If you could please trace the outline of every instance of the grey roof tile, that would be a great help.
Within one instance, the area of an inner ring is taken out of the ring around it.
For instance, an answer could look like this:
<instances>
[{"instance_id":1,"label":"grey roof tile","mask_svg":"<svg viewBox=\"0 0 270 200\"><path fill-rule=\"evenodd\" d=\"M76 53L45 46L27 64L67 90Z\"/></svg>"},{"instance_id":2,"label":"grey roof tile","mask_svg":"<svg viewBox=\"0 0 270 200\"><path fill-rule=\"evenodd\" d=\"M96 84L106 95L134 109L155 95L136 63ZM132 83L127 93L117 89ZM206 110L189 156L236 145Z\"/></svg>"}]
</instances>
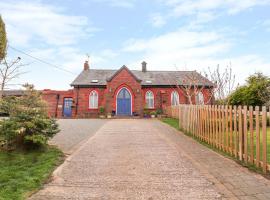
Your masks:
<instances>
[{"instance_id":1,"label":"grey roof tile","mask_svg":"<svg viewBox=\"0 0 270 200\"><path fill-rule=\"evenodd\" d=\"M166 86L179 84L180 85L185 85L190 84L190 79L196 79L196 85L214 86L214 84L202 75L195 71L150 71L144 72L137 70L130 70L139 80L140 78L142 86L159 85ZM85 70L80 73L76 79L72 82L71 86L89 86L93 85L97 86L98 85L103 86L107 84L107 80L108 80L119 70L109 70L93 69ZM97 83L90 82L93 80L98 80Z\"/></svg>"}]
</instances>

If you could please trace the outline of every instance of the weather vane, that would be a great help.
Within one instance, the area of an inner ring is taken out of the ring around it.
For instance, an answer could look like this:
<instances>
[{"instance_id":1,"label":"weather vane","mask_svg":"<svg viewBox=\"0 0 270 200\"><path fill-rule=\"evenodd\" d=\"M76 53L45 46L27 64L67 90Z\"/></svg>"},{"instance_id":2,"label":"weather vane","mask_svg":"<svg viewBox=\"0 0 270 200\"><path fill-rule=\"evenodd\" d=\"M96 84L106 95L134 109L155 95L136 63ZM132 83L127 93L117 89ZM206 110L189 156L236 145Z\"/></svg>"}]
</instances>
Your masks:
<instances>
[{"instance_id":1,"label":"weather vane","mask_svg":"<svg viewBox=\"0 0 270 200\"><path fill-rule=\"evenodd\" d=\"M86 57L87 55L87 60L89 63L90 57L90 56L87 52Z\"/></svg>"}]
</instances>

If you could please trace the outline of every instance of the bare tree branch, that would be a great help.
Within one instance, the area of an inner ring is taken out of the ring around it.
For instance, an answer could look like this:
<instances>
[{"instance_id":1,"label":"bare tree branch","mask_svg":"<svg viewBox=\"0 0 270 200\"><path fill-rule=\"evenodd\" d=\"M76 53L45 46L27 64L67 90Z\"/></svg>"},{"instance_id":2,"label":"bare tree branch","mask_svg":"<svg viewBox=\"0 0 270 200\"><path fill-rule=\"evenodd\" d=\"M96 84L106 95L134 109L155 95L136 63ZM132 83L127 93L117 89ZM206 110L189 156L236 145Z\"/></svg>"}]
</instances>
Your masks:
<instances>
[{"instance_id":1,"label":"bare tree branch","mask_svg":"<svg viewBox=\"0 0 270 200\"><path fill-rule=\"evenodd\" d=\"M27 72L21 72L20 69L28 64L22 64L20 63L21 59L20 57L17 58L11 61L7 61L7 60L5 57L3 60L0 67L0 99L2 98L4 90L5 90L7 85L13 80L17 78Z\"/></svg>"}]
</instances>

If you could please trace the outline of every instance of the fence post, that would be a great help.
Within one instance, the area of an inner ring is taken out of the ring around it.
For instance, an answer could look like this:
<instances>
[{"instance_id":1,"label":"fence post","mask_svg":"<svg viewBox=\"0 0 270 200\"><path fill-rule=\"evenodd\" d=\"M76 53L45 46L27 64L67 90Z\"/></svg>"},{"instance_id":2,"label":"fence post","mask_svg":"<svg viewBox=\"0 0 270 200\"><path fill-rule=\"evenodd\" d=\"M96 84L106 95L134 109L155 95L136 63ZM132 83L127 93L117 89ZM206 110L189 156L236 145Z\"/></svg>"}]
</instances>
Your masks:
<instances>
[{"instance_id":1,"label":"fence post","mask_svg":"<svg viewBox=\"0 0 270 200\"><path fill-rule=\"evenodd\" d=\"M228 117L228 107L229 106L225 105L225 111L224 109L225 113L225 138L226 142L225 147L226 152L229 152L229 131L228 120L229 122Z\"/></svg>"},{"instance_id":2,"label":"fence post","mask_svg":"<svg viewBox=\"0 0 270 200\"><path fill-rule=\"evenodd\" d=\"M244 160L246 164L248 161L248 140L247 136L248 138L247 133L248 135L247 130L247 106L244 106L244 111L243 109L244 113L243 112L244 116L243 114L244 119L243 121L244 123L243 125L244 129Z\"/></svg>"},{"instance_id":3,"label":"fence post","mask_svg":"<svg viewBox=\"0 0 270 200\"><path fill-rule=\"evenodd\" d=\"M238 155L238 131L237 126L238 128L237 123L237 106L235 106L233 107L234 111L234 150L235 156L237 159Z\"/></svg>"},{"instance_id":4,"label":"fence post","mask_svg":"<svg viewBox=\"0 0 270 200\"><path fill-rule=\"evenodd\" d=\"M218 107L216 104L215 109L215 122L216 126L215 135L216 147L219 148L219 114Z\"/></svg>"},{"instance_id":5,"label":"fence post","mask_svg":"<svg viewBox=\"0 0 270 200\"><path fill-rule=\"evenodd\" d=\"M243 137L242 122L242 107L240 106L238 107L238 111L239 117L238 115L239 119L238 117L239 123L238 121L239 129L239 160L242 161L243 157Z\"/></svg>"},{"instance_id":6,"label":"fence post","mask_svg":"<svg viewBox=\"0 0 270 200\"><path fill-rule=\"evenodd\" d=\"M232 121L233 123L232 119L233 121L232 116L232 107L230 104L229 109L229 117L230 131L230 135L229 148L230 154L233 155L233 125Z\"/></svg>"},{"instance_id":7,"label":"fence post","mask_svg":"<svg viewBox=\"0 0 270 200\"><path fill-rule=\"evenodd\" d=\"M263 173L266 173L267 169L267 128L266 130L267 124L267 117L266 108L264 105L262 108L262 155L263 167L262 165L263 169Z\"/></svg>"},{"instance_id":8,"label":"fence post","mask_svg":"<svg viewBox=\"0 0 270 200\"><path fill-rule=\"evenodd\" d=\"M253 119L253 106L249 106L249 122L250 138L250 160L251 164L254 164L254 134Z\"/></svg>"},{"instance_id":9,"label":"fence post","mask_svg":"<svg viewBox=\"0 0 270 200\"><path fill-rule=\"evenodd\" d=\"M257 105L255 108L256 125L256 166L259 167L260 165L260 125L259 112L259 108Z\"/></svg>"}]
</instances>

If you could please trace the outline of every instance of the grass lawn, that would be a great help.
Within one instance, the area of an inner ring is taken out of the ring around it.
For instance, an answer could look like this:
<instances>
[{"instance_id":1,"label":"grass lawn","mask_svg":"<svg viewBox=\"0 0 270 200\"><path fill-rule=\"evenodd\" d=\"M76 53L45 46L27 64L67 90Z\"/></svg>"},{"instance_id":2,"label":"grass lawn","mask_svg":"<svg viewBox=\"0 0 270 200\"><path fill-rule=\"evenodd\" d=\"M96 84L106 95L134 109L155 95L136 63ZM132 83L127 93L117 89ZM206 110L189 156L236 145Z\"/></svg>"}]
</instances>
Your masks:
<instances>
[{"instance_id":1,"label":"grass lawn","mask_svg":"<svg viewBox=\"0 0 270 200\"><path fill-rule=\"evenodd\" d=\"M270 163L270 127L268 127L267 130L267 162ZM260 157L262 160L262 132L260 129ZM254 146L253 153L254 151L254 156L256 156L256 134L254 130L254 135L253 140ZM251 135L249 131L248 134L248 154L250 155L251 150L250 145Z\"/></svg>"},{"instance_id":2,"label":"grass lawn","mask_svg":"<svg viewBox=\"0 0 270 200\"><path fill-rule=\"evenodd\" d=\"M15 200L24 199L28 196L33 192L40 188L48 179L50 175L57 165L61 164L63 160L63 153L59 150L50 146L47 150L39 150L28 152L19 152L19 151L7 153L8 152L0 152L0 200Z\"/></svg>"},{"instance_id":3,"label":"grass lawn","mask_svg":"<svg viewBox=\"0 0 270 200\"><path fill-rule=\"evenodd\" d=\"M160 120L164 122L165 123L166 123L175 128L178 130L179 130L179 120L178 119L170 118L163 118Z\"/></svg>"}]
</instances>

